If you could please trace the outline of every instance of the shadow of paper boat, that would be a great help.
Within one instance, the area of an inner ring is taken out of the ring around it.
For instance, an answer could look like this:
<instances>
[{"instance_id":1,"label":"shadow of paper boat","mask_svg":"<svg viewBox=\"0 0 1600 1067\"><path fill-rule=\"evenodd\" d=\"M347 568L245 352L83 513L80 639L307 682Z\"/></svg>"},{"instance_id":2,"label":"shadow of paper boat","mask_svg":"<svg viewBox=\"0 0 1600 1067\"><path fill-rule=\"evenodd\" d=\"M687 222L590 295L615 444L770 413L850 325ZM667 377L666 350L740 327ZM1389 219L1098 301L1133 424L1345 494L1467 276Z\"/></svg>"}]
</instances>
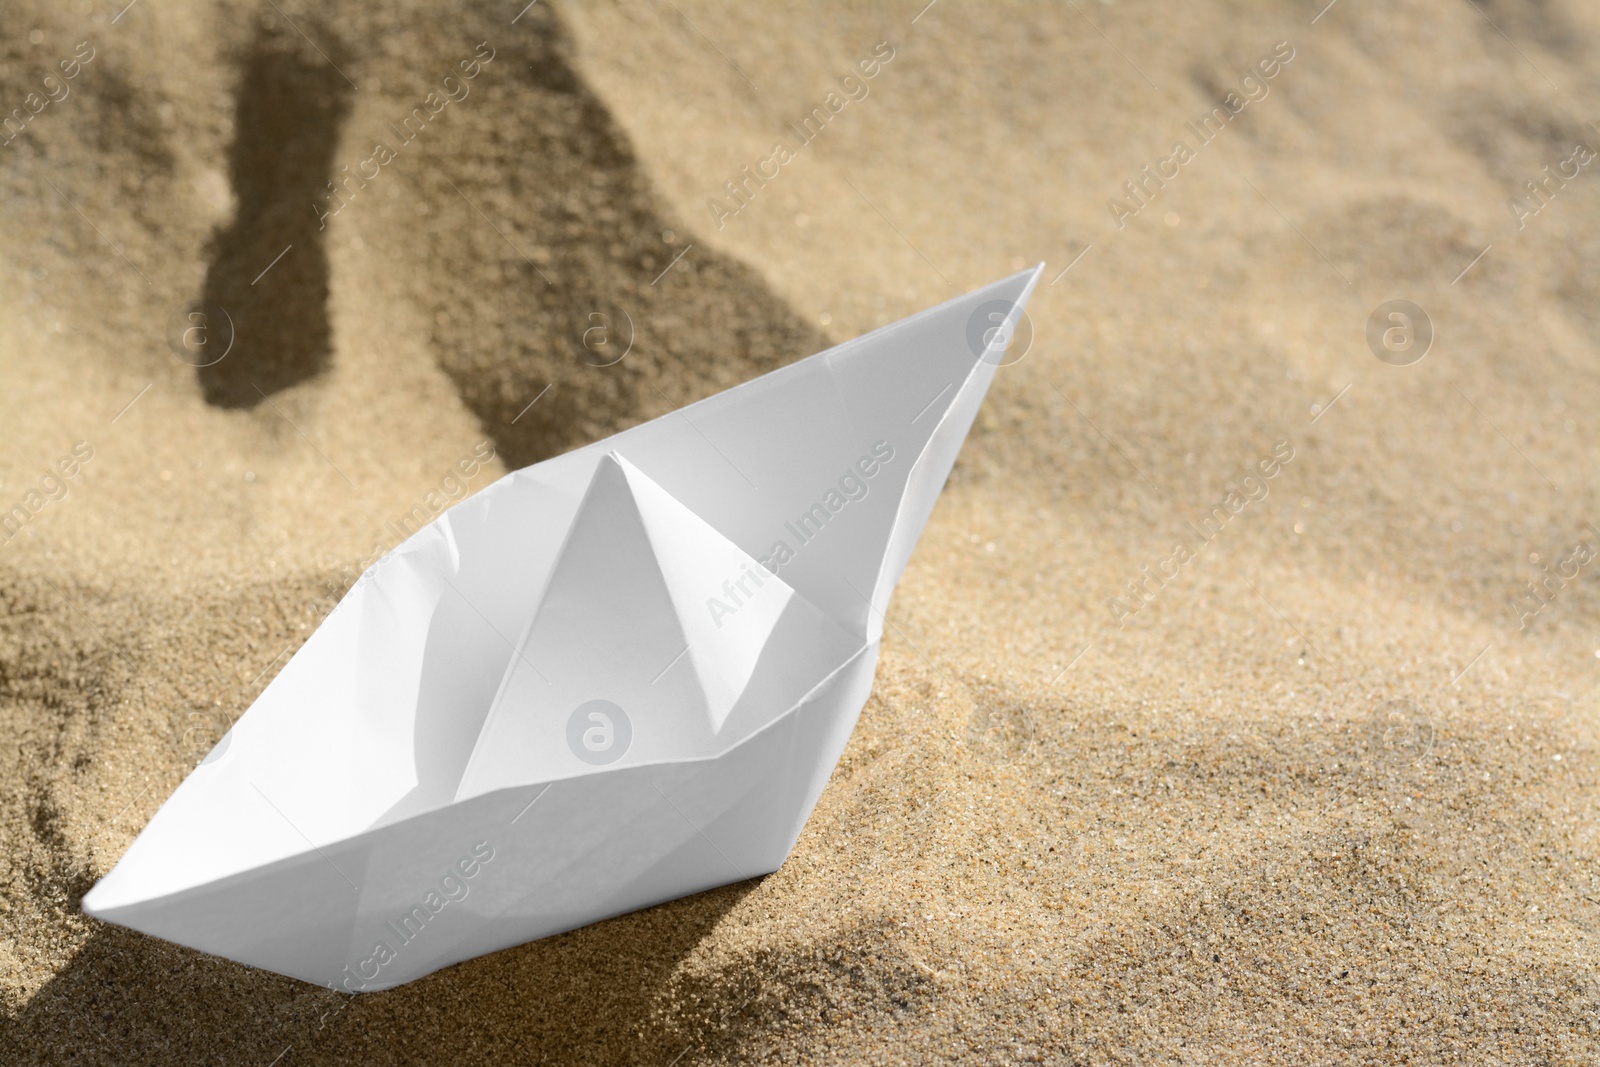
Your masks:
<instances>
[{"instance_id":1,"label":"shadow of paper boat","mask_svg":"<svg viewBox=\"0 0 1600 1067\"><path fill-rule=\"evenodd\" d=\"M387 989L461 960L776 869L789 853L839 757L871 688L886 605L947 477L1042 267L1007 279L592 445L513 473L452 509L372 566L241 719L156 814L114 869L83 899L86 913L198 949L337 989Z\"/></svg>"}]
</instances>

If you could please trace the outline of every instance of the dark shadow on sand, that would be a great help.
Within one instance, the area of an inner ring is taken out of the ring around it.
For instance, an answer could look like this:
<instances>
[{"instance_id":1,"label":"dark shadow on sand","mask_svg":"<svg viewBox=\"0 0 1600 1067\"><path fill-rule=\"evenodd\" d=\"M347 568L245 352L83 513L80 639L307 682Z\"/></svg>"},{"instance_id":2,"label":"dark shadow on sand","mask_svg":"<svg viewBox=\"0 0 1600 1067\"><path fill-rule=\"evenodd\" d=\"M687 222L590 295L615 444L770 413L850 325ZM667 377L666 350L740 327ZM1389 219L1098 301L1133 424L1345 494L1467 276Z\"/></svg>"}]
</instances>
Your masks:
<instances>
[{"instance_id":1,"label":"dark shadow on sand","mask_svg":"<svg viewBox=\"0 0 1600 1067\"><path fill-rule=\"evenodd\" d=\"M332 348L328 310L329 268L323 242L324 230L315 207L325 202L340 130L350 106L352 87L339 70L286 27L259 30L244 59L236 106L234 139L229 151L229 172L238 207L233 222L215 237L200 303L224 309L232 324L232 338L214 337L213 344L232 340L226 356L197 371L207 403L222 408L252 408L274 393L314 376L326 366ZM306 30L336 52L332 36L313 25Z\"/></svg>"},{"instance_id":2,"label":"dark shadow on sand","mask_svg":"<svg viewBox=\"0 0 1600 1067\"><path fill-rule=\"evenodd\" d=\"M40 1050L50 1064L268 1064L290 1047L281 1064L480 1062L552 1063L666 1062L682 1051L683 1037L670 1028L671 1005L662 994L675 969L758 882L749 880L449 967L397 989L353 997L204 954L115 926L99 924L68 965L37 994L15 1019L0 1025L0 1061L22 1067L24 1049ZM619 1049L618 1035L632 1035L627 1047Z\"/></svg>"}]
</instances>

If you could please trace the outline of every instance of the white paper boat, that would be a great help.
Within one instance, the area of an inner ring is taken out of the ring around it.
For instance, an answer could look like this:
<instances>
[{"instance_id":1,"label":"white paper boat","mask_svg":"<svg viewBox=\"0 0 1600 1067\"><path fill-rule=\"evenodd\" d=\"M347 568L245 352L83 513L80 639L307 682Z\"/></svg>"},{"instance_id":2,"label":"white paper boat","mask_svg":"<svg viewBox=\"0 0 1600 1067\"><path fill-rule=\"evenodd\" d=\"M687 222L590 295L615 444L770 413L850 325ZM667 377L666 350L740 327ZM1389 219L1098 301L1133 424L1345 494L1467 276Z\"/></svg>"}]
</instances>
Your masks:
<instances>
[{"instance_id":1,"label":"white paper boat","mask_svg":"<svg viewBox=\"0 0 1600 1067\"><path fill-rule=\"evenodd\" d=\"M777 869L791 850L843 749L871 687L885 610L1043 267L1010 278L592 445L513 473L445 513L370 569L82 902L87 914L241 962L343 990L383 990L465 959Z\"/></svg>"}]
</instances>

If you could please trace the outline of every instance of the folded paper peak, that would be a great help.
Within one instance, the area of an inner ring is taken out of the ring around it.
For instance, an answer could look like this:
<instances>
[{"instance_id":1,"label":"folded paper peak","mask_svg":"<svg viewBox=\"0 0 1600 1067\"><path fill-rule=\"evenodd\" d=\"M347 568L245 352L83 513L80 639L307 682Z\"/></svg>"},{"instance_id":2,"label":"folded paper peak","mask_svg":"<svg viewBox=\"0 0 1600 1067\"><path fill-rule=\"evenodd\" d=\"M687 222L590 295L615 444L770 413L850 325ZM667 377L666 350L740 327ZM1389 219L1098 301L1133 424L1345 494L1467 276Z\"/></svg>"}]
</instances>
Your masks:
<instances>
[{"instance_id":1,"label":"folded paper peak","mask_svg":"<svg viewBox=\"0 0 1600 1067\"><path fill-rule=\"evenodd\" d=\"M336 988L367 992L407 982L451 963L777 869L800 835L869 695L888 603L995 374L1040 274L1018 274L594 444L514 472L453 507L371 567L163 806L82 904L88 914L221 956Z\"/></svg>"},{"instance_id":2,"label":"folded paper peak","mask_svg":"<svg viewBox=\"0 0 1600 1067\"><path fill-rule=\"evenodd\" d=\"M792 706L818 678L857 651L857 639L614 451L600 460L488 715L456 796L458 800L500 788L548 781L602 766L690 758L733 745Z\"/></svg>"}]
</instances>

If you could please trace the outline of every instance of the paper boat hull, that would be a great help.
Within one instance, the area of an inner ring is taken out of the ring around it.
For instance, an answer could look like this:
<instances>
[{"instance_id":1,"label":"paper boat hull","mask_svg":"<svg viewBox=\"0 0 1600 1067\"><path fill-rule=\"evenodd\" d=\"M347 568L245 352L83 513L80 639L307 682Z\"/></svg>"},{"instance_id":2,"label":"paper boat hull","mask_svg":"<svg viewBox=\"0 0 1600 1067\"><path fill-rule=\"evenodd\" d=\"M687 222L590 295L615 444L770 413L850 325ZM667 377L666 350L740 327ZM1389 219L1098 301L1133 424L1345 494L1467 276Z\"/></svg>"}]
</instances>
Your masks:
<instances>
[{"instance_id":1,"label":"paper boat hull","mask_svg":"<svg viewBox=\"0 0 1600 1067\"><path fill-rule=\"evenodd\" d=\"M356 991L388 988L464 959L775 870L793 847L869 696L886 606L993 377L1005 339L990 323L1017 320L1039 271L1013 277L593 445L514 473L453 508L372 567L228 734L156 814L117 866L83 900L89 914L191 947L319 984ZM839 655L791 705L766 709L744 732L726 727L695 755L592 767L459 797L474 747L562 549L562 539L606 455L620 454L695 515L776 574L852 638L855 652Z\"/></svg>"},{"instance_id":2,"label":"paper boat hull","mask_svg":"<svg viewBox=\"0 0 1600 1067\"><path fill-rule=\"evenodd\" d=\"M364 992L393 987L459 961L778 869L792 847L849 737L871 685L878 649L874 643L794 710L719 758L620 768L542 785L497 791L129 909L109 909L99 916L159 937L333 988Z\"/></svg>"}]
</instances>

